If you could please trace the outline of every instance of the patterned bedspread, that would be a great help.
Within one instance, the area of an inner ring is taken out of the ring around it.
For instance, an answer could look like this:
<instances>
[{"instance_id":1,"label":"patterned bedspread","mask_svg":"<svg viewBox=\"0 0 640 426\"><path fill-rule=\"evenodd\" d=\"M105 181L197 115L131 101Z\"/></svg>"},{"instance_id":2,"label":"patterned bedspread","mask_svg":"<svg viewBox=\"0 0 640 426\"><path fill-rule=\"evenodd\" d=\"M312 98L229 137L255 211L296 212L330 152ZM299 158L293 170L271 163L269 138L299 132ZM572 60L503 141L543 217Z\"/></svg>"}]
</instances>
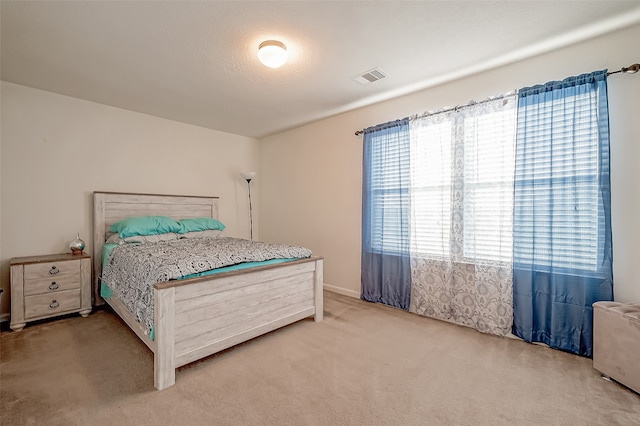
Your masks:
<instances>
[{"instance_id":1,"label":"patterned bedspread","mask_svg":"<svg viewBox=\"0 0 640 426\"><path fill-rule=\"evenodd\" d=\"M145 324L147 332L151 331L154 321L153 284L163 282L214 269L246 262L252 262L286 258L305 258L311 256L311 251L305 248L225 237L215 238L185 239L143 244L124 244L115 248L104 266L101 279L108 285L112 292L134 315L138 321Z\"/></svg>"}]
</instances>

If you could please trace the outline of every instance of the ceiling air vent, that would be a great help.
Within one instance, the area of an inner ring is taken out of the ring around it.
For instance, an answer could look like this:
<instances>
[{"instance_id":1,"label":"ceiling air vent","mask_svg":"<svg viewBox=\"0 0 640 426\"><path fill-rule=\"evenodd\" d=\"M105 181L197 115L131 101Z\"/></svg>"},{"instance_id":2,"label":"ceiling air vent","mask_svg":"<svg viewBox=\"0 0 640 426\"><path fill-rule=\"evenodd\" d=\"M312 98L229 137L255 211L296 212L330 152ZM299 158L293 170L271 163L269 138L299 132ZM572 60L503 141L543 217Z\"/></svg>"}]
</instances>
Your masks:
<instances>
[{"instance_id":1,"label":"ceiling air vent","mask_svg":"<svg viewBox=\"0 0 640 426\"><path fill-rule=\"evenodd\" d=\"M364 85L369 83L374 82L386 77L386 74L382 70L378 68L374 68L362 74L355 79L358 82Z\"/></svg>"}]
</instances>

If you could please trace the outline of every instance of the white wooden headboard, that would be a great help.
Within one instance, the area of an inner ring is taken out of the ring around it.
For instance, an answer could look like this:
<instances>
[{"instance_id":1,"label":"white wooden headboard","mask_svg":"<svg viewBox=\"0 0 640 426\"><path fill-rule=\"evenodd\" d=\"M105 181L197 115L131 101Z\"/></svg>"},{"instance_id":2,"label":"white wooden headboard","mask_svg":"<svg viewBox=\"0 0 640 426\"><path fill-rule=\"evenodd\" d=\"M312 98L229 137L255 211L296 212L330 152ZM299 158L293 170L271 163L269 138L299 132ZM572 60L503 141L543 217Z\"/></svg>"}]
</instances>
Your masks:
<instances>
[{"instance_id":1,"label":"white wooden headboard","mask_svg":"<svg viewBox=\"0 0 640 426\"><path fill-rule=\"evenodd\" d=\"M100 289L99 285L102 268L103 245L109 235L109 227L114 223L129 217L157 215L167 216L177 220L185 218L207 217L218 218L218 197L170 195L126 193L106 192L94 192L94 228L93 255L94 271L93 287L94 305L102 305L104 302L100 296Z\"/></svg>"}]
</instances>

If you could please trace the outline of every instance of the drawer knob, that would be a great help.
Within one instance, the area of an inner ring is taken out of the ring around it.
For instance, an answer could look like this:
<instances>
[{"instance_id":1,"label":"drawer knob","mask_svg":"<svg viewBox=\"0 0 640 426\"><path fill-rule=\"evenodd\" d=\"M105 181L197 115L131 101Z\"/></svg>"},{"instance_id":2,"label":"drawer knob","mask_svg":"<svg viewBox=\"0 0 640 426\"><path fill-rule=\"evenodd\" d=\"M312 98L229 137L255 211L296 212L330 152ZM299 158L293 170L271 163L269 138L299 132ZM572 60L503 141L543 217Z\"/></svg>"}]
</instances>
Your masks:
<instances>
[{"instance_id":1,"label":"drawer knob","mask_svg":"<svg viewBox=\"0 0 640 426\"><path fill-rule=\"evenodd\" d=\"M50 270L49 269L49 274L51 275L55 275L59 273L59 269L55 266L52 266Z\"/></svg>"},{"instance_id":2,"label":"drawer knob","mask_svg":"<svg viewBox=\"0 0 640 426\"><path fill-rule=\"evenodd\" d=\"M58 289L59 288L59 284L56 282L54 281L48 286L49 290L53 291Z\"/></svg>"},{"instance_id":3,"label":"drawer knob","mask_svg":"<svg viewBox=\"0 0 640 426\"><path fill-rule=\"evenodd\" d=\"M51 309L55 309L59 307L59 302L55 299L50 303L49 308Z\"/></svg>"}]
</instances>

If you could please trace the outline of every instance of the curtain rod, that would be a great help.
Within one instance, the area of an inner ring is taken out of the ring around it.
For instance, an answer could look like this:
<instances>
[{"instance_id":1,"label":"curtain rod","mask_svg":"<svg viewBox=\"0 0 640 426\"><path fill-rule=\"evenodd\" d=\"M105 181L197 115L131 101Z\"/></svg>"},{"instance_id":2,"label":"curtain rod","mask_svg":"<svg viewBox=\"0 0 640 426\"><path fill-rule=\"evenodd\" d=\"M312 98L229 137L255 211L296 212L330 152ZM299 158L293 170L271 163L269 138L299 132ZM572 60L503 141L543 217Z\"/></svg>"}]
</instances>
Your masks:
<instances>
[{"instance_id":1,"label":"curtain rod","mask_svg":"<svg viewBox=\"0 0 640 426\"><path fill-rule=\"evenodd\" d=\"M614 74L621 73L625 73L632 74L637 73L640 69L640 63L636 63L636 64L631 65L628 67L623 67L619 70L607 73L607 76Z\"/></svg>"},{"instance_id":2,"label":"curtain rod","mask_svg":"<svg viewBox=\"0 0 640 426\"><path fill-rule=\"evenodd\" d=\"M454 111L474 105L486 102L488 102L505 98L507 96L517 94L517 90L514 90L500 95L492 96L488 97L480 101L470 100L467 104L450 107L434 111L428 111L421 114L416 114L409 117L413 118L411 119L424 117L429 116L435 114L439 114ZM358 136L364 133L364 129L355 132L355 135Z\"/></svg>"},{"instance_id":3,"label":"curtain rod","mask_svg":"<svg viewBox=\"0 0 640 426\"><path fill-rule=\"evenodd\" d=\"M640 63L636 63L626 67L622 67L620 70L609 72L605 75L609 76L613 74L623 73L634 74L640 71ZM458 106L454 107L437 111L437 113L442 113L456 110L463 106ZM364 129L355 131L355 135L358 136L362 135L364 133ZM498 97L488 98L487 101L489 100L498 99L503 96ZM471 100L470 104L474 104L475 102ZM511 93L505 94L507 95Z\"/></svg>"}]
</instances>

